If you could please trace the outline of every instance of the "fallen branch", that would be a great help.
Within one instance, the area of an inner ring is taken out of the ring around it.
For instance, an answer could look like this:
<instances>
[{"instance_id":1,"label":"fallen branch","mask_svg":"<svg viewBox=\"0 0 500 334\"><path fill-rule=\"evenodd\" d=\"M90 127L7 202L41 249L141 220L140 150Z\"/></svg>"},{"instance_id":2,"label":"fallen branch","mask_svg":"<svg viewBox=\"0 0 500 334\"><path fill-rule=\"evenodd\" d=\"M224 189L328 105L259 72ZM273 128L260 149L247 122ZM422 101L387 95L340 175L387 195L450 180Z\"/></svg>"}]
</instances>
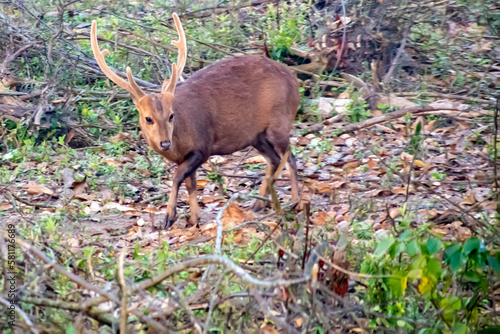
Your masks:
<instances>
[{"instance_id":1,"label":"fallen branch","mask_svg":"<svg viewBox=\"0 0 500 334\"><path fill-rule=\"evenodd\" d=\"M88 290L95 292L97 294L106 298L105 300L112 300L115 304L120 305L120 300L114 295L108 292L104 291L89 283L83 279L81 277L67 271L60 265L56 263L45 255L44 253L33 246L18 238L17 237L16 242L28 252L37 257L42 261L51 266L48 268L52 268L60 274L68 278L74 282ZM131 309L130 312L145 323L151 327L156 329L162 332L167 332L167 329L161 324L156 321L145 315L137 309Z\"/></svg>"},{"instance_id":2,"label":"fallen branch","mask_svg":"<svg viewBox=\"0 0 500 334\"><path fill-rule=\"evenodd\" d=\"M406 44L410 29L410 24L409 21L406 25L402 40L400 44L400 46L395 57L392 62L390 67L383 79L383 84L387 84L391 78L395 70L397 65L399 64L399 60L401 56L402 55Z\"/></svg>"},{"instance_id":3,"label":"fallen branch","mask_svg":"<svg viewBox=\"0 0 500 334\"><path fill-rule=\"evenodd\" d=\"M37 328L36 329L33 323L29 317L20 307L17 306L13 308L23 319L26 324L29 328L31 333L38 334L39 332ZM3 304L7 308L13 305L7 300L0 296L0 303Z\"/></svg>"},{"instance_id":4,"label":"fallen branch","mask_svg":"<svg viewBox=\"0 0 500 334\"><path fill-rule=\"evenodd\" d=\"M409 113L415 115L420 113L432 111L447 110L459 110L463 109L457 104L453 104L451 107L448 103L444 106L440 106L437 103L424 106L418 106L401 109L390 113L379 116L357 123L353 124L349 124L345 126L340 128L344 132L356 131L362 129L370 127L377 124L386 122L398 118L402 117Z\"/></svg>"},{"instance_id":5,"label":"fallen branch","mask_svg":"<svg viewBox=\"0 0 500 334\"><path fill-rule=\"evenodd\" d=\"M395 95L405 97L415 97L419 96L436 97L440 98L460 100L481 103L491 105L495 105L496 103L497 102L473 97L449 94L438 93L428 92L420 92L416 93L410 92L400 92L398 93L394 93Z\"/></svg>"}]
</instances>

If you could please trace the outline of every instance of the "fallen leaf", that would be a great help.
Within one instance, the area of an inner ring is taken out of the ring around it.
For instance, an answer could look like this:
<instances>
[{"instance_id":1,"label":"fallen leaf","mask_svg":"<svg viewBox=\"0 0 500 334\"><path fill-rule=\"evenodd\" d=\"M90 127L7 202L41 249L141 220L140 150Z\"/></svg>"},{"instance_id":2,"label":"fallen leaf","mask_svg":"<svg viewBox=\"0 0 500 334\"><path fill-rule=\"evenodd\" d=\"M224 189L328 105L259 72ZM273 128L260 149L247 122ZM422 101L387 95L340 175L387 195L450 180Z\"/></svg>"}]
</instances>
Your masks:
<instances>
[{"instance_id":1,"label":"fallen leaf","mask_svg":"<svg viewBox=\"0 0 500 334\"><path fill-rule=\"evenodd\" d=\"M244 222L249 220L253 220L254 216L253 212L249 211L244 211L240 208L238 204L233 202L227 207L221 220L224 228L225 229L234 227Z\"/></svg>"},{"instance_id":2,"label":"fallen leaf","mask_svg":"<svg viewBox=\"0 0 500 334\"><path fill-rule=\"evenodd\" d=\"M106 203L103 207L104 210L116 210L124 212L131 211L136 211L136 209L113 202Z\"/></svg>"},{"instance_id":3,"label":"fallen leaf","mask_svg":"<svg viewBox=\"0 0 500 334\"><path fill-rule=\"evenodd\" d=\"M110 138L111 142L116 143L123 142L131 138L131 136L129 133L125 132L122 132Z\"/></svg>"},{"instance_id":4,"label":"fallen leaf","mask_svg":"<svg viewBox=\"0 0 500 334\"><path fill-rule=\"evenodd\" d=\"M326 212L322 211L317 211L319 212L314 212L311 218L312 223L317 226L322 226L327 223L333 220L334 217L333 217Z\"/></svg>"},{"instance_id":5,"label":"fallen leaf","mask_svg":"<svg viewBox=\"0 0 500 334\"><path fill-rule=\"evenodd\" d=\"M466 205L472 205L476 203L477 201L475 197L473 192L469 190L466 195L466 196L462 202L459 204Z\"/></svg>"},{"instance_id":6,"label":"fallen leaf","mask_svg":"<svg viewBox=\"0 0 500 334\"><path fill-rule=\"evenodd\" d=\"M201 190L204 189L205 186L211 183L209 180L203 179L198 179L197 182L197 189Z\"/></svg>"},{"instance_id":7,"label":"fallen leaf","mask_svg":"<svg viewBox=\"0 0 500 334\"><path fill-rule=\"evenodd\" d=\"M33 195L37 195L41 193L47 194L51 196L56 196L56 193L52 190L44 186L37 183L32 182L24 186L28 194Z\"/></svg>"},{"instance_id":8,"label":"fallen leaf","mask_svg":"<svg viewBox=\"0 0 500 334\"><path fill-rule=\"evenodd\" d=\"M359 166L359 161L355 160L357 161L353 161L348 163L344 165L342 169L347 170L345 171L349 171L355 169Z\"/></svg>"},{"instance_id":9,"label":"fallen leaf","mask_svg":"<svg viewBox=\"0 0 500 334\"><path fill-rule=\"evenodd\" d=\"M263 164L267 162L265 158L263 156L259 155L246 159L245 162L247 164Z\"/></svg>"},{"instance_id":10,"label":"fallen leaf","mask_svg":"<svg viewBox=\"0 0 500 334\"><path fill-rule=\"evenodd\" d=\"M0 203L0 211L4 211L8 210L13 207L11 204L7 203Z\"/></svg>"},{"instance_id":11,"label":"fallen leaf","mask_svg":"<svg viewBox=\"0 0 500 334\"><path fill-rule=\"evenodd\" d=\"M330 183L331 182L325 181L321 181L323 182L319 182L314 185L315 191L317 193L329 193L332 189Z\"/></svg>"}]
</instances>

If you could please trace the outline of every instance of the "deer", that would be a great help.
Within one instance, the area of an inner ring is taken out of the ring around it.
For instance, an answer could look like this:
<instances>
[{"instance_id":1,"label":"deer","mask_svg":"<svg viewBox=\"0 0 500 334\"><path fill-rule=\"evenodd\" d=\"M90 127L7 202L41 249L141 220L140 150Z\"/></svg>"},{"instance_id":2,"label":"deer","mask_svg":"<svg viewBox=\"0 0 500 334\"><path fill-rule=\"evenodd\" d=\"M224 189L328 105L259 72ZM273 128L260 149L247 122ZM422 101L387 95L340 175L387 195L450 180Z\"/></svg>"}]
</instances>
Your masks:
<instances>
[{"instance_id":1,"label":"deer","mask_svg":"<svg viewBox=\"0 0 500 334\"><path fill-rule=\"evenodd\" d=\"M228 155L252 146L267 160L266 177L262 182L259 192L260 198L268 195L267 179L274 183L274 175L285 155L290 176L292 203L299 203L299 192L296 160L289 150L290 131L297 112L300 99L298 81L295 75L283 64L261 55L243 55L224 58L197 71L183 82L178 82L182 75L186 62L187 50L185 33L178 15L173 12L173 20L179 39L171 42L178 50L177 63L171 64L171 77L163 82L160 93L145 93L134 80L130 67L126 68L126 79L122 78L109 67L104 59L108 49L99 51L96 20L92 22L90 38L93 52L98 65L107 78L130 93L133 102L139 114L141 132L152 149L165 158L178 165L172 180L172 186L166 210L164 228L168 230L175 223L179 188L184 180L189 196L190 224L198 226L200 219L200 211L197 195L196 170L213 155ZM265 208L266 201L257 198L251 208L254 212Z\"/></svg>"}]
</instances>

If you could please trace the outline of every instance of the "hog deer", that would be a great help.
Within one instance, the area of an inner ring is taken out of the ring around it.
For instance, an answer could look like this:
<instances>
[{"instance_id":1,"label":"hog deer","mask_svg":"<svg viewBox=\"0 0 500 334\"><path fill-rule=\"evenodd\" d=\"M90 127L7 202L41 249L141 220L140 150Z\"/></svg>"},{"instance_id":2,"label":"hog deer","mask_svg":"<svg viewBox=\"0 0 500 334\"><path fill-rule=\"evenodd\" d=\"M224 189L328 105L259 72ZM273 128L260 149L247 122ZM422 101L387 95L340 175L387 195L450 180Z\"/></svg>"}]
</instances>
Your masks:
<instances>
[{"instance_id":1,"label":"hog deer","mask_svg":"<svg viewBox=\"0 0 500 334\"><path fill-rule=\"evenodd\" d=\"M271 180L288 148L290 131L299 105L299 92L297 79L286 66L263 56L252 55L229 57L208 66L198 71L183 83L176 83L182 74L186 61L186 38L179 18L174 12L173 17L179 39L171 43L179 49L177 64L173 64L171 78L163 83L160 94L146 94L135 82L128 66L126 70L127 80L120 77L109 68L104 57L108 50L100 51L96 34L97 24L93 20L90 35L92 48L96 61L105 75L116 84L129 92L140 116L140 126L143 134L148 143L156 152L178 165L173 178L173 185L166 211L165 228L169 228L175 221L179 186L185 180L189 196L189 202L191 213L191 223L197 224L200 217L200 211L197 200L196 179L196 170L213 155L227 155L253 145L266 159L268 163L266 171ZM299 198L296 161L290 152L287 162L289 168L293 202L297 202ZM266 196L268 189L265 179L259 191L259 196ZM257 199L252 208L255 212L263 208L264 202Z\"/></svg>"}]
</instances>

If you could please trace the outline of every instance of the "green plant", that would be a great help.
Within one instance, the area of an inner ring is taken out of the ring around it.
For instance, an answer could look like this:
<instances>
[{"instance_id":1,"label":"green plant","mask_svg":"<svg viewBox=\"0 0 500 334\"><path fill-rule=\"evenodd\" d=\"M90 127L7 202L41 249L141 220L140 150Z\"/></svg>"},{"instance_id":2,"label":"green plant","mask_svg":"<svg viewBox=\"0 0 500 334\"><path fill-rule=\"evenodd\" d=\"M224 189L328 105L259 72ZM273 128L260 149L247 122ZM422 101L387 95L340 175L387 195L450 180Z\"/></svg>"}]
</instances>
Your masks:
<instances>
[{"instance_id":1,"label":"green plant","mask_svg":"<svg viewBox=\"0 0 500 334\"><path fill-rule=\"evenodd\" d=\"M433 236L423 226L423 230L406 229L397 236L389 236L377 242L374 253L366 258L361 267L361 272L375 276L368 279L368 287L365 297L370 309L387 315L387 317L375 317L370 321L371 326L380 326L391 328L405 327L413 330L416 323L421 324L419 333L463 333L472 332L486 323L477 316L481 309L489 304L487 296L492 285L500 276L500 251L487 248L483 239L471 238L463 242L444 242ZM431 321L435 325L431 328L427 328L426 321Z\"/></svg>"},{"instance_id":2,"label":"green plant","mask_svg":"<svg viewBox=\"0 0 500 334\"><path fill-rule=\"evenodd\" d=\"M361 98L361 94L359 91L355 91L352 85L346 90L349 92L351 100L346 107L346 114L350 123L356 123L368 119L369 115L369 110L367 109L368 105L365 100Z\"/></svg>"}]
</instances>

